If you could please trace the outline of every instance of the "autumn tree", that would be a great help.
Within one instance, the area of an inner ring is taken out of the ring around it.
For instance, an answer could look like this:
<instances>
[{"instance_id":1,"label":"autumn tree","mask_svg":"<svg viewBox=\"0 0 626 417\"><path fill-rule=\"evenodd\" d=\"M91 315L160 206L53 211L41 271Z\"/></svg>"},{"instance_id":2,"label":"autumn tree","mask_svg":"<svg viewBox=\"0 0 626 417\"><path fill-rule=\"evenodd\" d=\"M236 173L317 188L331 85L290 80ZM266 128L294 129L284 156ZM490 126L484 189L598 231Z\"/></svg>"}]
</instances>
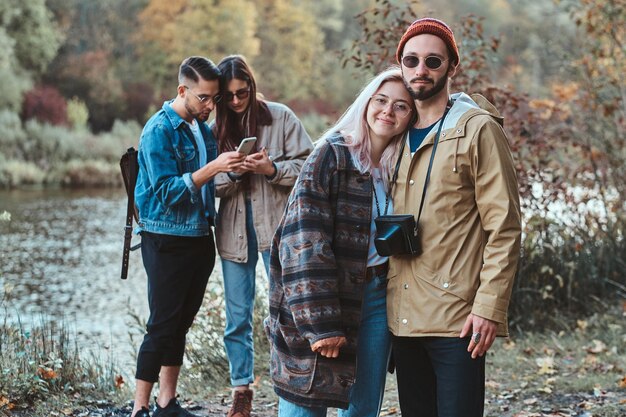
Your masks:
<instances>
[{"instance_id":1,"label":"autumn tree","mask_svg":"<svg viewBox=\"0 0 626 417\"><path fill-rule=\"evenodd\" d=\"M134 39L138 49L145 75L154 82L156 89L166 89L170 95L173 90L178 66L185 57L193 55L203 55L217 63L223 56L234 53L241 53L253 59L259 52L259 41L255 36L258 18L255 3L250 0L151 0L139 15L139 27Z\"/></svg>"},{"instance_id":2,"label":"autumn tree","mask_svg":"<svg viewBox=\"0 0 626 417\"><path fill-rule=\"evenodd\" d=\"M276 99L285 100L301 99L323 94L323 81L320 68L320 60L325 51L323 33L312 17L312 4L308 2L295 2L291 0L263 0L258 2L260 18L264 25L257 34L261 42L260 55L252 61L259 76L259 83L262 89Z\"/></svg>"}]
</instances>

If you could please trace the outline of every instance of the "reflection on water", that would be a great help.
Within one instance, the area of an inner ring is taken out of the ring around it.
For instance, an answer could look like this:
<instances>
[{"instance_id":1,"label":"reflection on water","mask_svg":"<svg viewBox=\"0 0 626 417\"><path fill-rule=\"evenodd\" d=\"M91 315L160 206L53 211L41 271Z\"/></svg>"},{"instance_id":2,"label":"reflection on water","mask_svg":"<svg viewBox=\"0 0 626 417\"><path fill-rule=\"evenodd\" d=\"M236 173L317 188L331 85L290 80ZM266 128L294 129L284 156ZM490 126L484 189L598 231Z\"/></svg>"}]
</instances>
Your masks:
<instances>
[{"instance_id":1,"label":"reflection on water","mask_svg":"<svg viewBox=\"0 0 626 417\"><path fill-rule=\"evenodd\" d=\"M11 221L0 223L0 303L3 299L10 321L15 321L18 316L25 323L40 321L41 317L57 320L65 319L71 328L76 328L80 348L112 348L114 352L131 354L132 350L128 335L129 331L137 334L142 331L129 319L131 310L147 318L146 284L140 251L131 252L128 280L120 280L121 259L126 206L125 194L120 190L44 190L22 191L0 191L0 214L5 210L11 213ZM138 242L139 237L133 237L133 243ZM2 309L0 315L4 316L6 310Z\"/></svg>"}]
</instances>

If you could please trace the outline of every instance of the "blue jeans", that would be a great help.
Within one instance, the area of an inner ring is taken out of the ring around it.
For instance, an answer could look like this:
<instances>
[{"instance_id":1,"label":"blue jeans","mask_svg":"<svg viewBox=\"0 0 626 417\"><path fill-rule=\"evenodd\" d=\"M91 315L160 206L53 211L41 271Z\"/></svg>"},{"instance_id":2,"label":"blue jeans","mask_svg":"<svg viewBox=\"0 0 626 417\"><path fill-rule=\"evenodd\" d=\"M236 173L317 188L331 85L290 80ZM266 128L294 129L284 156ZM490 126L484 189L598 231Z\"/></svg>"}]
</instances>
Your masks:
<instances>
[{"instance_id":1,"label":"blue jeans","mask_svg":"<svg viewBox=\"0 0 626 417\"><path fill-rule=\"evenodd\" d=\"M391 337L387 325L386 302L386 274L379 276L375 276L364 288L363 304L357 349L357 366L356 381L351 390L349 408L345 410L338 410L338 417L378 417L381 408L391 347ZM325 417L328 410L324 407L313 408L300 406L280 398L278 417Z\"/></svg>"},{"instance_id":2,"label":"blue jeans","mask_svg":"<svg viewBox=\"0 0 626 417\"><path fill-rule=\"evenodd\" d=\"M258 259L258 250L256 234L253 226L252 211L250 202L246 200L246 227L248 243L248 261L244 264L222 259L222 268L224 283L224 291L226 310L226 324L224 334L224 342L229 361L231 382L233 386L246 385L254 381L253 315L255 295L256 266ZM269 250L261 252L266 272L269 276Z\"/></svg>"}]
</instances>

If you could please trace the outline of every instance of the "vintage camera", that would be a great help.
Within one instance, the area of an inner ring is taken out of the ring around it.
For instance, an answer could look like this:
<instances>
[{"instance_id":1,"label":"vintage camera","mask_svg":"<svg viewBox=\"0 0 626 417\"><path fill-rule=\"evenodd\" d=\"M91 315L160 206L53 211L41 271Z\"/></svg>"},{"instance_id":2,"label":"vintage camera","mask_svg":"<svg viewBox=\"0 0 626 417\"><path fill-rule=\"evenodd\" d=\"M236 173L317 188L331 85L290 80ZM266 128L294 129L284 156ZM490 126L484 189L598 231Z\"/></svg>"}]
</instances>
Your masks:
<instances>
[{"instance_id":1,"label":"vintage camera","mask_svg":"<svg viewBox=\"0 0 626 417\"><path fill-rule=\"evenodd\" d=\"M397 214L395 215L386 215L377 217L375 221L377 232L374 241L376 249L379 255L384 256L410 255L417 256L421 255L421 248L419 235L413 215Z\"/></svg>"}]
</instances>

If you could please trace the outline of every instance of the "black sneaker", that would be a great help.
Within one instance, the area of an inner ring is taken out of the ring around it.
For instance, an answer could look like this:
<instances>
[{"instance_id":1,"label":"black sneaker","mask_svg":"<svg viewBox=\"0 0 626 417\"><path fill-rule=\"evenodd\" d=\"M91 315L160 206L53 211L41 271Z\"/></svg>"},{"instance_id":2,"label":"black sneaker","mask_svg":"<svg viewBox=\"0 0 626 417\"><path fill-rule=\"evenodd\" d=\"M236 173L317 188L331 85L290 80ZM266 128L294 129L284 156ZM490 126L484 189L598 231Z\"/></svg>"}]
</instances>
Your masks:
<instances>
[{"instance_id":1,"label":"black sneaker","mask_svg":"<svg viewBox=\"0 0 626 417\"><path fill-rule=\"evenodd\" d=\"M148 408L144 407L142 407L135 415L134 417L150 417L149 410Z\"/></svg>"},{"instance_id":2,"label":"black sneaker","mask_svg":"<svg viewBox=\"0 0 626 417\"><path fill-rule=\"evenodd\" d=\"M155 406L152 417L200 417L182 408L176 398L172 398L169 402L166 407L160 407L157 402Z\"/></svg>"}]
</instances>

